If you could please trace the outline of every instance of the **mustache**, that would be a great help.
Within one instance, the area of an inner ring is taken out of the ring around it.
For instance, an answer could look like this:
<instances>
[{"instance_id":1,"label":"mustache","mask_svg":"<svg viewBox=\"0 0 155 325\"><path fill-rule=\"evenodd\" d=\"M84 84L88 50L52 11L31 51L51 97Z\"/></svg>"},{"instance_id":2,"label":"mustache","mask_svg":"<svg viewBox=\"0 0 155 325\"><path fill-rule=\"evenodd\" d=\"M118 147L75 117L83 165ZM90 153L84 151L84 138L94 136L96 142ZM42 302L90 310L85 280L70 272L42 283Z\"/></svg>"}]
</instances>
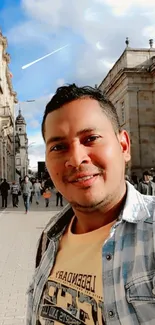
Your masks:
<instances>
[{"instance_id":1,"label":"mustache","mask_svg":"<svg viewBox=\"0 0 155 325\"><path fill-rule=\"evenodd\" d=\"M75 168L77 167L74 168L64 175L63 176L62 178L63 182L68 182L68 179L76 177L77 174L80 173L86 173L91 175L96 174L104 174L104 169L100 167L95 166L98 168L91 169L89 166L89 168L79 167Z\"/></svg>"}]
</instances>

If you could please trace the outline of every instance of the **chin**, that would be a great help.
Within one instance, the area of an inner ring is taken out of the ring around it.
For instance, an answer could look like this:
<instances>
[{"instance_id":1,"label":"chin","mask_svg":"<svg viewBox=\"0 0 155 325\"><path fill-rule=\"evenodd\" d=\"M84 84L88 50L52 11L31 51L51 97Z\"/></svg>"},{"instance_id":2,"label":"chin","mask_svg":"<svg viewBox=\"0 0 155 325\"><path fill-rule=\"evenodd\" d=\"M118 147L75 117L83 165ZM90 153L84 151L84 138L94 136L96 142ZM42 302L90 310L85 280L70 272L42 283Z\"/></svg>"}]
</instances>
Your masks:
<instances>
[{"instance_id":1,"label":"chin","mask_svg":"<svg viewBox=\"0 0 155 325\"><path fill-rule=\"evenodd\" d=\"M85 200L83 199L78 201L76 200L71 200L70 203L72 206L78 210L83 211L94 211L98 209L104 204L104 200L103 198L99 200L99 198L95 200L94 199L92 200L87 200L89 199Z\"/></svg>"}]
</instances>

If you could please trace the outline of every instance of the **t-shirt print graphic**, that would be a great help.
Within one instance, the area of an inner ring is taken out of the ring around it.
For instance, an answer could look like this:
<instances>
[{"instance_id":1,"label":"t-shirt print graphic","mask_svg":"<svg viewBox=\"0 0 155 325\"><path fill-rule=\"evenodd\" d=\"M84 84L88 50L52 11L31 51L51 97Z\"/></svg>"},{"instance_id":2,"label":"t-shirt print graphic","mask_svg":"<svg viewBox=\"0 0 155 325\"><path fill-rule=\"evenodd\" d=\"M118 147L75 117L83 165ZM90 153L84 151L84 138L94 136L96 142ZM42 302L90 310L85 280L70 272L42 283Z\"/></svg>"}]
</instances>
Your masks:
<instances>
[{"instance_id":1,"label":"t-shirt print graphic","mask_svg":"<svg viewBox=\"0 0 155 325\"><path fill-rule=\"evenodd\" d=\"M72 231L73 218L60 241L55 263L48 277L40 303L38 316L40 323L39 325L81 324L88 325L101 325L105 324L104 297L102 263L102 250L103 244L108 237L113 222L94 231L83 234L73 234Z\"/></svg>"},{"instance_id":2,"label":"t-shirt print graphic","mask_svg":"<svg viewBox=\"0 0 155 325\"><path fill-rule=\"evenodd\" d=\"M40 309L40 313L41 325L59 324L84 325L101 325L105 324L103 317L103 299L95 295L95 275L94 277L91 275L71 273L61 271L57 272L57 276L61 282L56 282L49 278ZM61 283L64 282L65 284ZM65 279L65 281L62 280Z\"/></svg>"}]
</instances>

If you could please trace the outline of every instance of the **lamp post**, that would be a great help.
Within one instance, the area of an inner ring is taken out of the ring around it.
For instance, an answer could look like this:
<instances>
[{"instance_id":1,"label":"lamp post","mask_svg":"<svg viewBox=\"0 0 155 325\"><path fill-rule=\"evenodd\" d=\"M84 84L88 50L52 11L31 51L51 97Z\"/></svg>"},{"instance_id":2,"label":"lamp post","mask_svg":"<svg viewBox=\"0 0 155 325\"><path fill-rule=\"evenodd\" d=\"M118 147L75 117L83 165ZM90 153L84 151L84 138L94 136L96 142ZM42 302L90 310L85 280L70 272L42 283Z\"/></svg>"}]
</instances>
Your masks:
<instances>
[{"instance_id":1,"label":"lamp post","mask_svg":"<svg viewBox=\"0 0 155 325\"><path fill-rule=\"evenodd\" d=\"M33 147L33 143L34 144L37 142L32 142L27 146L25 155L26 161L26 165L25 163L26 169L26 175L28 172L29 163L28 154L28 150L32 145Z\"/></svg>"}]
</instances>

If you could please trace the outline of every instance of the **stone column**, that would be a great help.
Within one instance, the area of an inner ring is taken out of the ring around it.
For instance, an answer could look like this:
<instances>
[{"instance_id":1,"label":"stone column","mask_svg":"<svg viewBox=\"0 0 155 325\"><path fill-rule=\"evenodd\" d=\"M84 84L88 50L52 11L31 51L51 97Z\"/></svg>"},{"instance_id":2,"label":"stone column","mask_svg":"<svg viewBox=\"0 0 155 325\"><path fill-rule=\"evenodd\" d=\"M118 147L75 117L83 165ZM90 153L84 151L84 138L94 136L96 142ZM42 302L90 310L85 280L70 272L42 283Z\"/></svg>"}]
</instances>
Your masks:
<instances>
[{"instance_id":1,"label":"stone column","mask_svg":"<svg viewBox=\"0 0 155 325\"><path fill-rule=\"evenodd\" d=\"M4 174L3 171L3 140L1 136L0 141L0 178L1 178L5 177L2 175Z\"/></svg>"},{"instance_id":2,"label":"stone column","mask_svg":"<svg viewBox=\"0 0 155 325\"><path fill-rule=\"evenodd\" d=\"M7 178L7 151L6 144L6 140L4 140L4 146L3 144L4 152L4 164L3 169L4 167L4 178L8 179Z\"/></svg>"}]
</instances>

